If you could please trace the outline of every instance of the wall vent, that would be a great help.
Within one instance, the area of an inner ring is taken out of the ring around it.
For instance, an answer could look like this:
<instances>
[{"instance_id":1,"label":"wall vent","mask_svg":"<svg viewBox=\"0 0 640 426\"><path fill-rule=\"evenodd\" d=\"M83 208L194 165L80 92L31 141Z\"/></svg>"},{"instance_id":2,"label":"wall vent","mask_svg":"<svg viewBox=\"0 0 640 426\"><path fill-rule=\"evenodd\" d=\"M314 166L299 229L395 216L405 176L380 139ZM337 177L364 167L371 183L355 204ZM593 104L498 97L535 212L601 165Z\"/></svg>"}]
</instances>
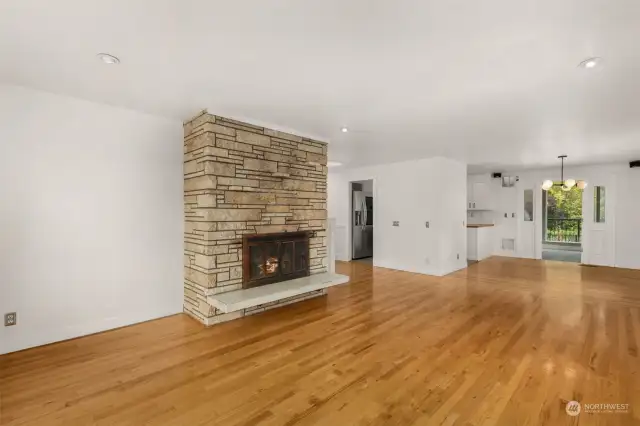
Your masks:
<instances>
[{"instance_id":1,"label":"wall vent","mask_svg":"<svg viewBox=\"0 0 640 426\"><path fill-rule=\"evenodd\" d=\"M512 239L503 238L502 241L502 250L509 251L515 251L515 239L511 238Z\"/></svg>"}]
</instances>

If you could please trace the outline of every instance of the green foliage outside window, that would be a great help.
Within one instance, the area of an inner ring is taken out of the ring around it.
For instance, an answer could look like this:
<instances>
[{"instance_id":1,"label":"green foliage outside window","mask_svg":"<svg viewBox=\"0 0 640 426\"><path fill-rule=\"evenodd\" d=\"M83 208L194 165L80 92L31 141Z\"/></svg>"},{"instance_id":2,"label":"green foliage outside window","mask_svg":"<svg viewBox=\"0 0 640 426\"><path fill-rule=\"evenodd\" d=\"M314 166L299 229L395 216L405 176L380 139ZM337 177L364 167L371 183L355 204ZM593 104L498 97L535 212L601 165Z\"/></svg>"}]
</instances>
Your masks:
<instances>
[{"instance_id":1,"label":"green foliage outside window","mask_svg":"<svg viewBox=\"0 0 640 426\"><path fill-rule=\"evenodd\" d=\"M563 191L560 186L555 186L547 191L547 216L546 241L555 242L566 242L577 243L581 242L582 212L582 199L583 191L575 187L568 191Z\"/></svg>"},{"instance_id":2,"label":"green foliage outside window","mask_svg":"<svg viewBox=\"0 0 640 426\"><path fill-rule=\"evenodd\" d=\"M581 190L574 186L570 191L563 191L560 186L555 186L547 191L547 204L548 208L547 213L547 218L568 219L577 219L582 218L582 190Z\"/></svg>"}]
</instances>

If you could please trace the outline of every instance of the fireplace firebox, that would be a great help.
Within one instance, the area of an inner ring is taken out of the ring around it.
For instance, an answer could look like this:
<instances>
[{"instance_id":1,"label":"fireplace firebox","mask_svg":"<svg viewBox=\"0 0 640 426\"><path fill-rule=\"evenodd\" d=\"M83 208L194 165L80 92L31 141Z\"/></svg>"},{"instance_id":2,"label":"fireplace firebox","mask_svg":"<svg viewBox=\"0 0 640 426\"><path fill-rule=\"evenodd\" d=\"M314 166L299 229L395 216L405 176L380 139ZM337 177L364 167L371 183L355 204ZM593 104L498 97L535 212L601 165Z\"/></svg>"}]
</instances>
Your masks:
<instances>
[{"instance_id":1,"label":"fireplace firebox","mask_svg":"<svg viewBox=\"0 0 640 426\"><path fill-rule=\"evenodd\" d=\"M243 240L243 288L250 288L268 284L302 277L310 275L309 254L309 241L310 235L308 231L291 232L250 235L244 235Z\"/></svg>"}]
</instances>

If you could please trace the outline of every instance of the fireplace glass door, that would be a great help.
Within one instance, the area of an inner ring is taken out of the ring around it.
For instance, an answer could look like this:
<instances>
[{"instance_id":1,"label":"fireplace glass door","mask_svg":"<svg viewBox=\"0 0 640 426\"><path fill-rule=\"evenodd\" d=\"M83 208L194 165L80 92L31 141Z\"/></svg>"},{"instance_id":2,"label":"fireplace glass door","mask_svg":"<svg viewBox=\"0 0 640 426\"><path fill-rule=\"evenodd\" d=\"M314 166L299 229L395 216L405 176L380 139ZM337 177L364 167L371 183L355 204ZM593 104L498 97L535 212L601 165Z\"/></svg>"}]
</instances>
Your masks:
<instances>
[{"instance_id":1,"label":"fireplace glass door","mask_svg":"<svg viewBox=\"0 0 640 426\"><path fill-rule=\"evenodd\" d=\"M293 233L246 235L243 240L243 287L248 288L309 275L309 237L308 232L297 232Z\"/></svg>"},{"instance_id":2,"label":"fireplace glass door","mask_svg":"<svg viewBox=\"0 0 640 426\"><path fill-rule=\"evenodd\" d=\"M295 271L294 266L294 242L282 242L280 245L280 253L281 269L280 271L282 275L287 275L291 274Z\"/></svg>"}]
</instances>

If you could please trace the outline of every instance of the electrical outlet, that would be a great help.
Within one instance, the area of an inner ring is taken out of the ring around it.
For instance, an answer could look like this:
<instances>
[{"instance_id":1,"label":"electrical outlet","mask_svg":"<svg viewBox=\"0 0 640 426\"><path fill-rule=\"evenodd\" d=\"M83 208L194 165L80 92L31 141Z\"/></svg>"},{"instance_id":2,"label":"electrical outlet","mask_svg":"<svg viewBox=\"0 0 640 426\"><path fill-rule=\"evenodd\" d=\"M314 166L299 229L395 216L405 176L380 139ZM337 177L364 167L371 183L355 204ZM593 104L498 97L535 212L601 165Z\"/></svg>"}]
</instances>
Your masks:
<instances>
[{"instance_id":1,"label":"electrical outlet","mask_svg":"<svg viewBox=\"0 0 640 426\"><path fill-rule=\"evenodd\" d=\"M457 255L457 259L459 260L460 259L460 255L458 253Z\"/></svg>"},{"instance_id":2,"label":"electrical outlet","mask_svg":"<svg viewBox=\"0 0 640 426\"><path fill-rule=\"evenodd\" d=\"M430 226L430 224L428 220L427 222L425 222L426 229L427 228L431 227Z\"/></svg>"},{"instance_id":3,"label":"electrical outlet","mask_svg":"<svg viewBox=\"0 0 640 426\"><path fill-rule=\"evenodd\" d=\"M5 314L4 319L4 323L5 327L17 325L17 313L15 312L11 312L13 313L9 313Z\"/></svg>"}]
</instances>

